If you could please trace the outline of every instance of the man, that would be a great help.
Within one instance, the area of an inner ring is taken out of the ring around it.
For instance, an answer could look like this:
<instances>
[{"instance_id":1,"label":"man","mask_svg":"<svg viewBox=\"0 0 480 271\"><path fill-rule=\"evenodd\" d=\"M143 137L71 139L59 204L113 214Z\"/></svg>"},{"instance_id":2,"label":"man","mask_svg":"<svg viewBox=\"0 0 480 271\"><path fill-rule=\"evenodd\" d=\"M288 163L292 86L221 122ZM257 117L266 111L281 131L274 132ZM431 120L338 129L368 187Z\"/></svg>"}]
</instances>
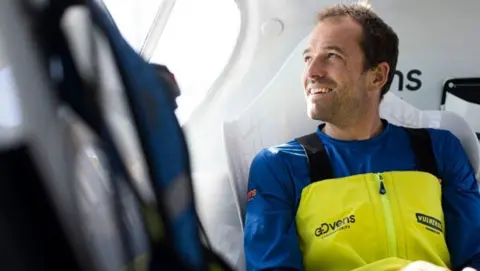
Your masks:
<instances>
[{"instance_id":1,"label":"man","mask_svg":"<svg viewBox=\"0 0 480 271\"><path fill-rule=\"evenodd\" d=\"M359 5L337 5L321 11L304 54L305 69L303 79L309 118L325 121L314 134L299 138L282 145L265 149L256 155L251 166L244 241L248 270L449 270L461 270L468 267L480 269L480 198L474 172L458 139L448 131L429 129L407 129L390 124L379 116L379 103L391 85L398 58L398 38L394 31L369 9Z\"/></svg>"}]
</instances>

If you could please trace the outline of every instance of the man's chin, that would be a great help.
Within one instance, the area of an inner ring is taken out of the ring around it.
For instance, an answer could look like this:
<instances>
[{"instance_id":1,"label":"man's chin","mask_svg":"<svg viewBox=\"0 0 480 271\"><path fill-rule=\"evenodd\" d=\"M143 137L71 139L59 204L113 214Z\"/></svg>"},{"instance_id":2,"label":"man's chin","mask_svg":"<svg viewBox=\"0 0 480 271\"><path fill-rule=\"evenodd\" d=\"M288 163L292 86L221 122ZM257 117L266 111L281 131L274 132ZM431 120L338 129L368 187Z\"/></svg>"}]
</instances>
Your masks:
<instances>
[{"instance_id":1,"label":"man's chin","mask_svg":"<svg viewBox=\"0 0 480 271\"><path fill-rule=\"evenodd\" d=\"M307 114L310 119L323 122L328 122L329 118L330 119L327 115L328 114L323 114L320 112L315 111L311 110L308 110Z\"/></svg>"}]
</instances>

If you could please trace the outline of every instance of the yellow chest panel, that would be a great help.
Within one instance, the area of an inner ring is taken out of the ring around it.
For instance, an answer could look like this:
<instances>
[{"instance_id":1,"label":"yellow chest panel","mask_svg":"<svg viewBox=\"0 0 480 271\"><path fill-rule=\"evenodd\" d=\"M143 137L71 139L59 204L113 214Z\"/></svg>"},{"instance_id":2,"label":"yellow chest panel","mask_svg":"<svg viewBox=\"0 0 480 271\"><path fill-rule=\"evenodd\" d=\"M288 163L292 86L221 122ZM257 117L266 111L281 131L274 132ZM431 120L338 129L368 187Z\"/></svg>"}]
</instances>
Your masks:
<instances>
[{"instance_id":1,"label":"yellow chest panel","mask_svg":"<svg viewBox=\"0 0 480 271\"><path fill-rule=\"evenodd\" d=\"M339 271L350 270L398 270L410 261L425 260L440 266L450 267L449 255L444 236L445 226L441 202L441 184L436 177L428 173L413 171L398 171L378 174L365 174L335 179L324 180L310 184L303 190L296 217L296 221L305 270Z\"/></svg>"}]
</instances>

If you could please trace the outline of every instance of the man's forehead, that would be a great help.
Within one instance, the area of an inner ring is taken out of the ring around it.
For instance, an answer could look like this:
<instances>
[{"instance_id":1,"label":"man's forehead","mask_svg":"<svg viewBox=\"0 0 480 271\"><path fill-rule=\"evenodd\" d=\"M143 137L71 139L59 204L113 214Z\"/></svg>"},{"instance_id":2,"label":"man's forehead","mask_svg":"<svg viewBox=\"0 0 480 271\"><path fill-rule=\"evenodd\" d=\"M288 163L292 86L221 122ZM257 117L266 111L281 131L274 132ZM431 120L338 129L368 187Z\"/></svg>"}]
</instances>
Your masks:
<instances>
[{"instance_id":1,"label":"man's forehead","mask_svg":"<svg viewBox=\"0 0 480 271\"><path fill-rule=\"evenodd\" d=\"M326 19L318 23L310 34L308 44L308 48L313 48L334 46L343 47L349 46L349 43L356 42L360 39L362 30L360 25L352 19L348 17L336 17L332 18Z\"/></svg>"}]
</instances>

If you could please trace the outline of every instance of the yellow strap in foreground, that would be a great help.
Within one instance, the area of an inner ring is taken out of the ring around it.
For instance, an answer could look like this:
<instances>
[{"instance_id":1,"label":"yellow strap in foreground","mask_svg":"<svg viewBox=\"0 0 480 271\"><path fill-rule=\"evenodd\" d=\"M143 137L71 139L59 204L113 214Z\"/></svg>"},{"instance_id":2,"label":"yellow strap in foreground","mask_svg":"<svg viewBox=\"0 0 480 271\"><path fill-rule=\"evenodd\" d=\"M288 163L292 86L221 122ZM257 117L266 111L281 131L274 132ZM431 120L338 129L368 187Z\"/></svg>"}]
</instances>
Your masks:
<instances>
[{"instance_id":1,"label":"yellow strap in foreground","mask_svg":"<svg viewBox=\"0 0 480 271\"><path fill-rule=\"evenodd\" d=\"M157 242L164 238L165 234L164 230L164 226L162 221L159 216L159 215L154 206L145 206L141 209L143 209L146 225L150 238L155 242Z\"/></svg>"},{"instance_id":2,"label":"yellow strap in foreground","mask_svg":"<svg viewBox=\"0 0 480 271\"><path fill-rule=\"evenodd\" d=\"M148 253L144 253L135 258L133 261L124 266L123 270L126 271L148 271L149 259L149 255Z\"/></svg>"},{"instance_id":3,"label":"yellow strap in foreground","mask_svg":"<svg viewBox=\"0 0 480 271\"><path fill-rule=\"evenodd\" d=\"M223 269L216 263L209 263L208 266L208 271L223 271Z\"/></svg>"}]
</instances>

